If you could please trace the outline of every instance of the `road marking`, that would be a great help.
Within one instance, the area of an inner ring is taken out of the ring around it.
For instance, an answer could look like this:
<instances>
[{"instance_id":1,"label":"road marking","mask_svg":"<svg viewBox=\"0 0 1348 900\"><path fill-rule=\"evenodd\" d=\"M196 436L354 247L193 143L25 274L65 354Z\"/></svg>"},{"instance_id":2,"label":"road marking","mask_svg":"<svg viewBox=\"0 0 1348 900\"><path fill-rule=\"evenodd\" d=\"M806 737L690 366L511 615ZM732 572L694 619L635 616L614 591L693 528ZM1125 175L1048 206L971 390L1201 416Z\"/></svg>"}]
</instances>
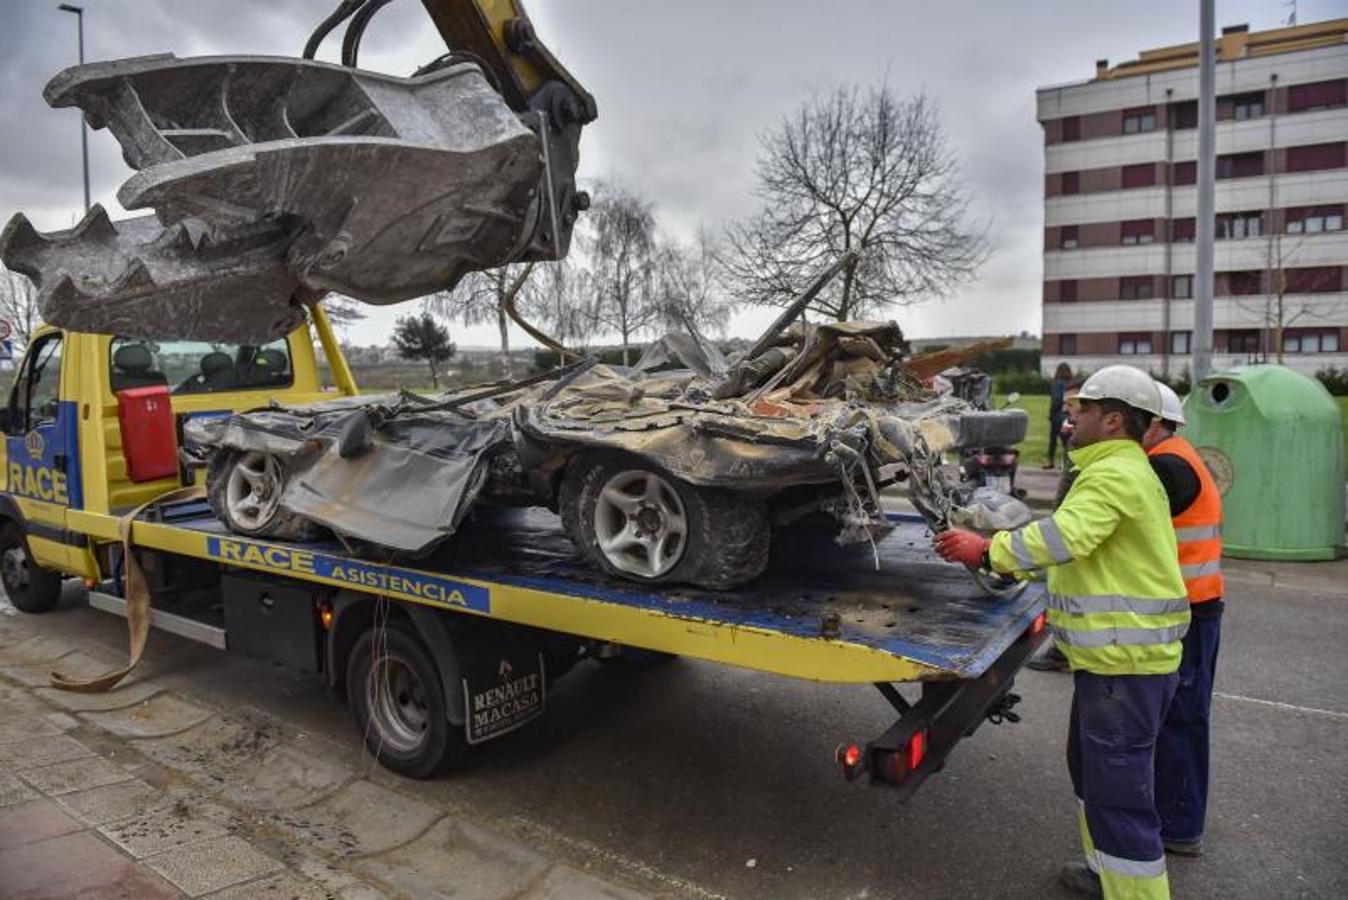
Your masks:
<instances>
[{"instance_id":1,"label":"road marking","mask_svg":"<svg viewBox=\"0 0 1348 900\"><path fill-rule=\"evenodd\" d=\"M1298 705L1220 692L1214 692L1214 696L1229 700L1245 702L1296 712L1322 716L1340 720L1348 721L1348 713Z\"/></svg>"}]
</instances>

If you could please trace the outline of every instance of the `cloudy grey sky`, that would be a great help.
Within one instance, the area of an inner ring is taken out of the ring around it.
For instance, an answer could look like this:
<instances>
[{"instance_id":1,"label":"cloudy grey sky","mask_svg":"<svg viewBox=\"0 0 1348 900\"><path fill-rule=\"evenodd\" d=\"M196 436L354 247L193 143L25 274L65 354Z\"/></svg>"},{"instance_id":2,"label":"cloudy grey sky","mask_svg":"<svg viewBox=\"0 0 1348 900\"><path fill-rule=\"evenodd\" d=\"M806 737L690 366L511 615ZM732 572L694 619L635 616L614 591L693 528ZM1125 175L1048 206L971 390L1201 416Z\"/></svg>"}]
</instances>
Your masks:
<instances>
[{"instance_id":1,"label":"cloudy grey sky","mask_svg":"<svg viewBox=\"0 0 1348 900\"><path fill-rule=\"evenodd\" d=\"M534 0L528 7L542 38L597 98L601 115L582 140L582 176L619 178L649 195L670 232L690 236L702 225L713 228L754 209L753 168L759 136L799 102L842 81L869 85L886 79L900 94L924 90L938 102L953 147L959 151L976 214L992 221L993 252L978 281L952 298L897 311L896 317L911 336L1040 331L1042 141L1033 103L1036 87L1088 78L1096 58L1131 59L1142 49L1193 40L1197 30L1197 0L927 0L853 0L847 4L784 0L683 0ZM41 100L41 86L75 58L75 16L57 11L57 0L0 0L0 218L23 209L40 229L70 227L82 210L77 112L50 109ZM330 0L85 0L86 59L93 60L168 51L180 55L247 53L297 55L313 26L337 4ZM403 75L444 50L418 0L396 0L377 17L362 45L362 66ZM117 217L116 189L130 174L109 134L89 134L93 195ZM1217 0L1218 26L1247 22L1255 30L1281 25L1291 8L1287 0ZM415 306L378 309L348 335L359 343L382 342L397 315ZM1348 14L1346 0L1301 0L1295 5L1301 23ZM765 312L738 312L731 331L750 334L771 317ZM455 329L460 345L492 344L491 328ZM320 56L332 59L340 33Z\"/></svg>"}]
</instances>

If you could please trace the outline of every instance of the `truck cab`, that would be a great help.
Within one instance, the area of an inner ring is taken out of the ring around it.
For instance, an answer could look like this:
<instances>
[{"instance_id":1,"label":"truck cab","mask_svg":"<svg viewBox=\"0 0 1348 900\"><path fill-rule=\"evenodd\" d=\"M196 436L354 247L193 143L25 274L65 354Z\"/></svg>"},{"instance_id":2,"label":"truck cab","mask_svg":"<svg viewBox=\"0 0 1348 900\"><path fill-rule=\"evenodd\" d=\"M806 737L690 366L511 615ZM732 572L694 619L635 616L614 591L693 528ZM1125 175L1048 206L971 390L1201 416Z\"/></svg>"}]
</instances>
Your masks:
<instances>
[{"instance_id":1,"label":"truck cab","mask_svg":"<svg viewBox=\"0 0 1348 900\"><path fill-rule=\"evenodd\" d=\"M225 415L273 402L302 403L358 393L327 318L320 307L312 307L306 322L284 337L263 346L138 338L74 332L43 325L32 336L16 374L3 417L5 439L0 458L0 574L15 605L44 606L55 602L62 576L76 576L93 582L108 576L93 539L118 540L117 518L167 491L192 483L200 475L179 463L183 422L196 417ZM325 386L316 344L327 359L331 384ZM173 438L146 440L147 426Z\"/></svg>"}]
</instances>

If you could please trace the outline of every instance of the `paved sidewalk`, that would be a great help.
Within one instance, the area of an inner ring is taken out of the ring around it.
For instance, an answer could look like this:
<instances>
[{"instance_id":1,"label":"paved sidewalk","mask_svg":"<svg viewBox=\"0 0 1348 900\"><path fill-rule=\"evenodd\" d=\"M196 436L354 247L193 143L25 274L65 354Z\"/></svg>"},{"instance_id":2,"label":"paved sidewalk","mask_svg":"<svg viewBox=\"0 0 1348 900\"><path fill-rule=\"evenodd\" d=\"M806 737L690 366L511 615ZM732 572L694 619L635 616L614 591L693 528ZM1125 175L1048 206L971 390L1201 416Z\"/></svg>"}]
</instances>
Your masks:
<instances>
[{"instance_id":1,"label":"paved sidewalk","mask_svg":"<svg viewBox=\"0 0 1348 900\"><path fill-rule=\"evenodd\" d=\"M73 897L102 898L372 898L401 896L475 898L636 898L642 895L556 861L538 849L476 825L439 806L372 780L378 773L353 770L316 740L263 716L226 714L136 678L114 692L95 696L60 692L45 686L51 669L78 676L107 669L114 660L94 658L67 641L41 635L40 618L17 616L0 597L0 893L8 900Z\"/></svg>"}]
</instances>

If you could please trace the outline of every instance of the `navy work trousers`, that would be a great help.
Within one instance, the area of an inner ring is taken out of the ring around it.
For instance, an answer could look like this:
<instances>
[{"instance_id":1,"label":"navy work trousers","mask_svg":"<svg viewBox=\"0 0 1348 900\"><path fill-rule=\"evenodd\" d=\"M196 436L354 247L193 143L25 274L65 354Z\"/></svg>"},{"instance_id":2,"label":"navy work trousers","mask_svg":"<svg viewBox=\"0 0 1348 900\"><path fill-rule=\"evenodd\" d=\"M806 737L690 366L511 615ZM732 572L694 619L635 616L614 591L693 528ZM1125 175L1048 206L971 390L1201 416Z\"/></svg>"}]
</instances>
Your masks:
<instances>
[{"instance_id":1,"label":"navy work trousers","mask_svg":"<svg viewBox=\"0 0 1348 900\"><path fill-rule=\"evenodd\" d=\"M1179 683L1158 737L1155 770L1156 798L1163 838L1190 843L1201 838L1204 832L1209 773L1210 711L1216 662L1220 640L1221 615L1194 614L1183 642L1183 658L1178 672Z\"/></svg>"},{"instance_id":2,"label":"navy work trousers","mask_svg":"<svg viewBox=\"0 0 1348 900\"><path fill-rule=\"evenodd\" d=\"M1105 676L1076 671L1067 752L1069 770L1075 793L1081 802L1087 834L1083 835L1088 861L1108 882L1112 874L1164 879L1164 853L1154 791L1154 758L1157 736L1178 682L1177 674Z\"/></svg>"}]
</instances>

